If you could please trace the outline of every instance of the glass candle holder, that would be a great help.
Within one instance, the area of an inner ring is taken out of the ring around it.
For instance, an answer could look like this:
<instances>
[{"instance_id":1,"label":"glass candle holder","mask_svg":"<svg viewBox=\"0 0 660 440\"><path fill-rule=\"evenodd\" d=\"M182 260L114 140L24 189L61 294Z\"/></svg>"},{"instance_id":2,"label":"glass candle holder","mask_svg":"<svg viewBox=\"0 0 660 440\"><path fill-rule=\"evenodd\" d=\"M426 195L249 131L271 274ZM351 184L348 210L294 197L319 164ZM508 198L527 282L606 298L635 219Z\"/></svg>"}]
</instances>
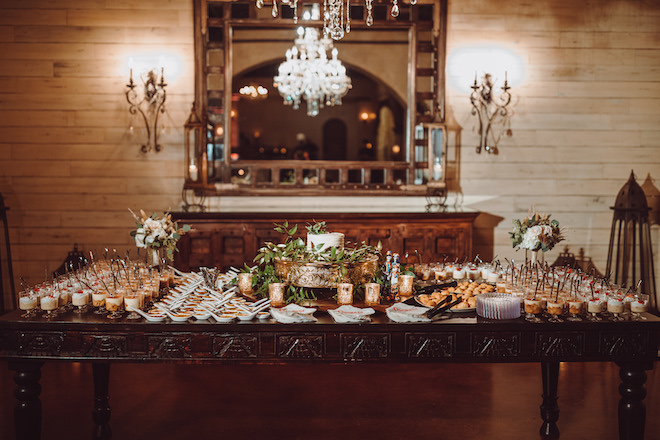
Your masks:
<instances>
[{"instance_id":1,"label":"glass candle holder","mask_svg":"<svg viewBox=\"0 0 660 440\"><path fill-rule=\"evenodd\" d=\"M413 284L414 286L414 276L412 275L400 274L398 281L398 292L400 296L405 297L409 297L413 295L414 289Z\"/></svg>"},{"instance_id":2,"label":"glass candle holder","mask_svg":"<svg viewBox=\"0 0 660 440\"><path fill-rule=\"evenodd\" d=\"M349 305L353 303L353 284L347 283L337 283L337 303L340 305Z\"/></svg>"},{"instance_id":3,"label":"glass candle holder","mask_svg":"<svg viewBox=\"0 0 660 440\"><path fill-rule=\"evenodd\" d=\"M285 284L277 282L278 283L269 283L268 287L270 303L272 307L280 307L284 306L285 302L284 293L285 295Z\"/></svg>"},{"instance_id":4,"label":"glass candle holder","mask_svg":"<svg viewBox=\"0 0 660 440\"><path fill-rule=\"evenodd\" d=\"M380 284L376 283L365 283L365 305L372 306L380 304Z\"/></svg>"},{"instance_id":5,"label":"glass candle holder","mask_svg":"<svg viewBox=\"0 0 660 440\"><path fill-rule=\"evenodd\" d=\"M253 277L252 273L238 273L238 284L239 290L241 294L249 294L253 293L253 289L252 284Z\"/></svg>"}]
</instances>

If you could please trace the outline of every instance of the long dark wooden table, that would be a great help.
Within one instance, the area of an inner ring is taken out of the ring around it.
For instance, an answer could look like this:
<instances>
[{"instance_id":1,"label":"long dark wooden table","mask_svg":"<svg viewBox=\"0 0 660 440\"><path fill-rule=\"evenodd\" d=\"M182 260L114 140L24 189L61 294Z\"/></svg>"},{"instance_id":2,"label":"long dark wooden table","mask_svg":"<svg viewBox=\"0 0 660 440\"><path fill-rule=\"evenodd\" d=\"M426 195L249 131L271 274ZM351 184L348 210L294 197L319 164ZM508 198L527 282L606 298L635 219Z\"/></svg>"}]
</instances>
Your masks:
<instances>
[{"instance_id":1,"label":"long dark wooden table","mask_svg":"<svg viewBox=\"0 0 660 440\"><path fill-rule=\"evenodd\" d=\"M121 319L116 322L90 313L79 316L70 312L47 321L43 318L23 319L17 311L0 317L0 359L8 361L9 368L15 372L15 426L17 439L38 439L41 431L40 370L45 361L91 362L93 366L94 388L94 438L111 438L108 382L111 362L233 363L279 364L284 363L339 363L362 362L382 363L499 362L540 362L543 386L541 438L558 438L557 382L560 362L613 361L620 367L620 400L618 409L620 440L643 439L645 420L646 370L652 369L658 357L658 341L660 318L647 313L645 321L597 322L530 323L521 318L513 321L491 321L472 316L444 319L430 323L393 323L382 313L376 314L370 324L336 324L327 313L317 312L318 322L307 324L281 324L271 320L223 324L212 322L154 323Z\"/></svg>"}]
</instances>

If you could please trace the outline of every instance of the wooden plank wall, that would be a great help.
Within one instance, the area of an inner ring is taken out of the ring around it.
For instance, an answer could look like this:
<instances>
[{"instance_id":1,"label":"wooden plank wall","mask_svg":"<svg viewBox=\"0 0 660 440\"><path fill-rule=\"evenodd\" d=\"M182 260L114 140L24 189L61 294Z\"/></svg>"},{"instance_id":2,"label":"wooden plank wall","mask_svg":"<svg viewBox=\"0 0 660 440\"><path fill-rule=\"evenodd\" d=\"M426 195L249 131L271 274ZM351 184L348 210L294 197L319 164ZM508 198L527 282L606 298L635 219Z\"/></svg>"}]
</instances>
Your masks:
<instances>
[{"instance_id":1,"label":"wooden plank wall","mask_svg":"<svg viewBox=\"0 0 660 440\"><path fill-rule=\"evenodd\" d=\"M15 272L35 282L46 269L55 269L76 242L86 250L107 248L134 249L127 232L134 226L126 208L160 210L178 207L183 179L183 127L193 95L192 7L190 0L60 0L4 0L0 5L0 189L9 205ZM447 86L447 110L450 129L450 187L466 200L481 200L468 206L486 213L477 220L474 251L485 257L521 257L509 247L508 236L512 218L522 218L532 205L550 213L568 228L566 245L575 253L581 248L604 271L614 199L632 169L641 180L660 177L660 3L650 0L610 1L449 0L448 71L452 71L452 55L458 48L487 44L506 47L521 57L525 67L524 81L513 89L512 136L501 139L498 155L476 154L476 120L470 113L468 90L455 88L450 77ZM144 155L138 152L140 139L128 132L129 119L124 94L126 57L145 50L172 52L180 61L181 75L170 82L162 153ZM546 256L552 261L557 255L557 249ZM657 250L658 225L653 230ZM264 203L254 198L255 210ZM458 81L472 82L469 76Z\"/></svg>"},{"instance_id":2,"label":"wooden plank wall","mask_svg":"<svg viewBox=\"0 0 660 440\"><path fill-rule=\"evenodd\" d=\"M76 242L84 251L116 248L121 253L133 243L128 233L135 224L127 208L155 211L178 208L183 180L183 126L194 98L192 4L189 0L64 0L55 2L44 0L3 0L0 6L0 190L10 207L9 218L15 275L34 281L43 278L44 270L56 270ZM166 113L160 118L162 153L142 154L139 149L144 137L139 120L131 120L124 93L128 77L128 59L133 56L136 63L154 56L158 62L161 54L165 59L167 90Z\"/></svg>"}]
</instances>

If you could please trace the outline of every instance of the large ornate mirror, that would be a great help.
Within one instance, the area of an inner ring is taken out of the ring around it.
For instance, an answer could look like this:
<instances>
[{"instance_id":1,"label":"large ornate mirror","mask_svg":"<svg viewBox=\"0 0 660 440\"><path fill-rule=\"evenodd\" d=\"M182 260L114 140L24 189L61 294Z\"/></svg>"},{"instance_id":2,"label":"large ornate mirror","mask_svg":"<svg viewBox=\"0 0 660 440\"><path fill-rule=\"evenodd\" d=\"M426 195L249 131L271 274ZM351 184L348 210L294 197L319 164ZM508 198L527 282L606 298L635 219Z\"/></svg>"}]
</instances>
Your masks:
<instances>
[{"instance_id":1,"label":"large ornate mirror","mask_svg":"<svg viewBox=\"0 0 660 440\"><path fill-rule=\"evenodd\" d=\"M368 27L364 24L365 4L350 3L351 31L339 40L326 39L328 61L337 58L349 79L350 89L337 99L303 100L292 105L291 82L285 94L281 64L305 49L300 42L323 38L322 21L317 20L322 3L297 3L301 19L293 20L293 8L277 3L281 13L277 19L271 16L272 4L258 9L253 2L210 1L194 0L196 37L196 109L202 124L200 139L187 131L187 172L185 188L207 194L257 195L344 194L436 194L444 189L443 167L446 138L443 126L443 79L445 5L438 1L420 2L416 5L403 5L396 21L389 14L389 4L373 4L374 25Z\"/></svg>"}]
</instances>

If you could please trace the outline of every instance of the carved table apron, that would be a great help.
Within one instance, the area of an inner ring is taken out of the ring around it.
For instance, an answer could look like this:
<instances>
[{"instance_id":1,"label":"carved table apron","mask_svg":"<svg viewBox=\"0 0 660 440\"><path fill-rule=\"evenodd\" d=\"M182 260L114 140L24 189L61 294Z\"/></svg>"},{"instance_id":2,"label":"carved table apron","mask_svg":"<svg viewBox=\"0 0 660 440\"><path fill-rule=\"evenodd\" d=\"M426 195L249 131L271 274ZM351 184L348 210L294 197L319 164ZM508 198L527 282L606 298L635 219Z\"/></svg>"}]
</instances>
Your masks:
<instances>
[{"instance_id":1,"label":"carved table apron","mask_svg":"<svg viewBox=\"0 0 660 440\"><path fill-rule=\"evenodd\" d=\"M41 406L40 399L40 368L44 361L55 360L93 362L94 392L94 438L111 438L108 390L110 364L114 361L201 363L237 363L276 364L291 362L437 362L539 362L541 366L543 389L541 438L559 438L557 394L559 362L614 361L620 366L619 432L622 440L642 439L644 435L646 370L651 370L658 355L658 338L660 318L645 313L647 320L634 322L598 322L530 323L521 319L510 321L489 321L474 317L445 319L431 323L396 324L380 313L369 324L337 324L326 314L319 314L318 322L307 324L280 324L273 321L224 324L214 323L152 323L121 320L113 322L89 313L81 316L64 315L48 321L42 318L27 320L12 312L0 318L0 359L9 361L9 368L15 371L16 390L15 420L17 439L37 439L40 435Z\"/></svg>"}]
</instances>

